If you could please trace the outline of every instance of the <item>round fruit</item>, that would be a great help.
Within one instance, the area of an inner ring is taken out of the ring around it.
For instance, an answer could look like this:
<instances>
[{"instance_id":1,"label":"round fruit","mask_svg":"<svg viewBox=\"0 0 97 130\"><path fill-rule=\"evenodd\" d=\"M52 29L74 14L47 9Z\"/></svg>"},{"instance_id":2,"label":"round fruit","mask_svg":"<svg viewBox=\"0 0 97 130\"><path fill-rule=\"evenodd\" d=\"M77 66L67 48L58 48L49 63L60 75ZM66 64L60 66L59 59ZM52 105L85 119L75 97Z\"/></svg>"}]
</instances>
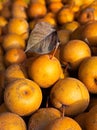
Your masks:
<instances>
[{"instance_id":1,"label":"round fruit","mask_svg":"<svg viewBox=\"0 0 97 130\"><path fill-rule=\"evenodd\" d=\"M97 113L97 104L96 104L90 108L89 113Z\"/></svg>"},{"instance_id":2,"label":"round fruit","mask_svg":"<svg viewBox=\"0 0 97 130\"><path fill-rule=\"evenodd\" d=\"M57 23L55 18L48 15L46 15L42 18L40 20L39 18L37 22L46 22L50 24L55 27L56 27Z\"/></svg>"},{"instance_id":3,"label":"round fruit","mask_svg":"<svg viewBox=\"0 0 97 130\"><path fill-rule=\"evenodd\" d=\"M81 25L79 26L71 33L70 38L72 40L78 40L76 39L82 40L82 33L85 26L86 25ZM83 41L86 40L85 38Z\"/></svg>"},{"instance_id":4,"label":"round fruit","mask_svg":"<svg viewBox=\"0 0 97 130\"><path fill-rule=\"evenodd\" d=\"M21 116L25 116L29 115L34 112L40 107L42 100L42 93L40 87L34 82L28 79L18 79L12 82L8 85L7 86L5 89L4 94L4 100L5 104L10 111L14 113L16 113Z\"/></svg>"},{"instance_id":5,"label":"round fruit","mask_svg":"<svg viewBox=\"0 0 97 130\"><path fill-rule=\"evenodd\" d=\"M96 32L97 28L97 21L93 20L93 21L87 23L85 26L81 35L82 35L82 39L84 40L87 39L89 45L92 46L97 46L97 30ZM92 31L91 32L91 30L92 30Z\"/></svg>"},{"instance_id":6,"label":"round fruit","mask_svg":"<svg viewBox=\"0 0 97 130\"><path fill-rule=\"evenodd\" d=\"M74 120L81 126L82 130L85 130L85 121L87 113L88 112L83 112L74 117Z\"/></svg>"},{"instance_id":7,"label":"round fruit","mask_svg":"<svg viewBox=\"0 0 97 130\"><path fill-rule=\"evenodd\" d=\"M70 31L65 29L61 29L56 33L58 33L58 37L60 42L60 45L66 44L70 39Z\"/></svg>"},{"instance_id":8,"label":"round fruit","mask_svg":"<svg viewBox=\"0 0 97 130\"><path fill-rule=\"evenodd\" d=\"M87 116L86 114L85 125L85 129L88 130L97 130L97 111L96 109L96 113L95 111L93 112L88 112ZM97 109L97 107L95 108Z\"/></svg>"},{"instance_id":9,"label":"round fruit","mask_svg":"<svg viewBox=\"0 0 97 130\"><path fill-rule=\"evenodd\" d=\"M90 57L82 61L79 67L78 74L79 79L85 84L90 93L95 93L96 95L97 91L97 85L96 81L97 71L97 56L93 56L91 57Z\"/></svg>"},{"instance_id":10,"label":"round fruit","mask_svg":"<svg viewBox=\"0 0 97 130\"><path fill-rule=\"evenodd\" d=\"M97 97L93 96L95 97L91 97L90 100L90 102L88 106L87 111L90 111L92 107L93 108L96 104L97 106Z\"/></svg>"},{"instance_id":11,"label":"round fruit","mask_svg":"<svg viewBox=\"0 0 97 130\"><path fill-rule=\"evenodd\" d=\"M71 21L73 22L68 22L63 25L63 28L66 30L70 30L68 31L72 32L77 28L80 26L79 22L75 21Z\"/></svg>"},{"instance_id":12,"label":"round fruit","mask_svg":"<svg viewBox=\"0 0 97 130\"><path fill-rule=\"evenodd\" d=\"M77 18L79 23L81 24L85 24L91 21L95 20L94 15L94 10L92 8L88 7L80 11L78 17Z\"/></svg>"},{"instance_id":13,"label":"round fruit","mask_svg":"<svg viewBox=\"0 0 97 130\"><path fill-rule=\"evenodd\" d=\"M13 18L9 20L8 25L8 33L14 33L19 35L23 37L21 38L27 39L28 37L28 33L29 35L28 31L29 27L27 20L26 20L23 18Z\"/></svg>"},{"instance_id":14,"label":"round fruit","mask_svg":"<svg viewBox=\"0 0 97 130\"><path fill-rule=\"evenodd\" d=\"M27 15L26 10L28 6L26 2L23 0L15 0L14 2L13 0L12 9L12 17L21 18L22 18L26 19L27 17Z\"/></svg>"},{"instance_id":15,"label":"round fruit","mask_svg":"<svg viewBox=\"0 0 97 130\"><path fill-rule=\"evenodd\" d=\"M22 119L24 118L22 118L18 115L14 113L9 112L5 112L1 114L0 115L0 130L9 130L7 129L12 130L27 130L26 124L24 120Z\"/></svg>"},{"instance_id":16,"label":"round fruit","mask_svg":"<svg viewBox=\"0 0 97 130\"><path fill-rule=\"evenodd\" d=\"M82 6L87 6L91 4L93 4L91 3L95 0L86 0L88 1L82 0L69 0L68 2L68 0L66 1L70 4L74 4L81 7Z\"/></svg>"},{"instance_id":17,"label":"round fruit","mask_svg":"<svg viewBox=\"0 0 97 130\"><path fill-rule=\"evenodd\" d=\"M45 16L47 12L47 9L45 5L43 4L37 3L33 3L29 5L28 10L28 16L31 18L40 18Z\"/></svg>"},{"instance_id":18,"label":"round fruit","mask_svg":"<svg viewBox=\"0 0 97 130\"><path fill-rule=\"evenodd\" d=\"M6 70L5 71L5 78L6 82L11 82L17 79L23 78L27 78L26 72L25 71L22 65L15 64L11 64L13 65L8 66Z\"/></svg>"},{"instance_id":19,"label":"round fruit","mask_svg":"<svg viewBox=\"0 0 97 130\"><path fill-rule=\"evenodd\" d=\"M79 80L75 78L66 77L66 78L58 80L54 85L51 90L50 95L50 100L53 106L59 109L65 110L65 113L64 114L69 116L73 116L78 114L84 111L88 106L90 99L89 93L85 85Z\"/></svg>"},{"instance_id":20,"label":"round fruit","mask_svg":"<svg viewBox=\"0 0 97 130\"><path fill-rule=\"evenodd\" d=\"M56 57L52 57L52 55L42 55L38 57L32 62L32 63L29 67L29 68L28 72L31 79L33 80L42 87L45 88L51 87L51 85L52 85L60 78L62 74L62 70L61 65L59 61Z\"/></svg>"},{"instance_id":21,"label":"round fruit","mask_svg":"<svg viewBox=\"0 0 97 130\"><path fill-rule=\"evenodd\" d=\"M25 54L24 50L17 48L14 48L7 50L4 56L5 63L7 66L15 63L19 63L18 64L23 62L26 58L26 54Z\"/></svg>"},{"instance_id":22,"label":"round fruit","mask_svg":"<svg viewBox=\"0 0 97 130\"><path fill-rule=\"evenodd\" d=\"M27 14L25 8L21 7L23 6L18 6L14 5L12 7L12 17L17 18L22 18L27 19ZM21 13L20 14L20 12L21 12Z\"/></svg>"},{"instance_id":23,"label":"round fruit","mask_svg":"<svg viewBox=\"0 0 97 130\"><path fill-rule=\"evenodd\" d=\"M4 17L5 18L9 19L11 16L11 8L10 10L12 2L8 0L4 0L2 3L0 0L0 4L1 2L3 6L2 10L0 10L0 15Z\"/></svg>"},{"instance_id":24,"label":"round fruit","mask_svg":"<svg viewBox=\"0 0 97 130\"><path fill-rule=\"evenodd\" d=\"M78 123L73 119L69 117L68 117L64 116L66 117L61 117L54 120L50 123L49 122L49 126L48 124L45 130L70 130L68 129L77 130L82 130Z\"/></svg>"},{"instance_id":25,"label":"round fruit","mask_svg":"<svg viewBox=\"0 0 97 130\"><path fill-rule=\"evenodd\" d=\"M68 22L72 22L74 19L74 14L70 9L70 8L63 7L58 13L57 15L57 19L58 23L62 25Z\"/></svg>"},{"instance_id":26,"label":"round fruit","mask_svg":"<svg viewBox=\"0 0 97 130\"><path fill-rule=\"evenodd\" d=\"M34 114L33 113L29 120L28 125L28 130L33 130L31 129L38 130L42 130L51 122L57 118L61 117L61 112L58 110L54 108L49 108L51 107L47 108L42 108L38 109Z\"/></svg>"},{"instance_id":27,"label":"round fruit","mask_svg":"<svg viewBox=\"0 0 97 130\"><path fill-rule=\"evenodd\" d=\"M4 37L2 47L3 45L4 50L7 50L13 48L19 48L24 49L26 44L25 41L20 35L11 33L12 34L8 34Z\"/></svg>"},{"instance_id":28,"label":"round fruit","mask_svg":"<svg viewBox=\"0 0 97 130\"><path fill-rule=\"evenodd\" d=\"M66 63L70 65L70 67L72 70L76 70L79 66L83 59L84 59L91 56L91 51L88 45L84 41L80 40L69 40L66 45L65 43L61 48L60 55L60 59L63 64L67 64Z\"/></svg>"},{"instance_id":29,"label":"round fruit","mask_svg":"<svg viewBox=\"0 0 97 130\"><path fill-rule=\"evenodd\" d=\"M59 10L64 6L62 2L51 2L48 6L48 10L49 10L54 13L58 13Z\"/></svg>"}]
</instances>

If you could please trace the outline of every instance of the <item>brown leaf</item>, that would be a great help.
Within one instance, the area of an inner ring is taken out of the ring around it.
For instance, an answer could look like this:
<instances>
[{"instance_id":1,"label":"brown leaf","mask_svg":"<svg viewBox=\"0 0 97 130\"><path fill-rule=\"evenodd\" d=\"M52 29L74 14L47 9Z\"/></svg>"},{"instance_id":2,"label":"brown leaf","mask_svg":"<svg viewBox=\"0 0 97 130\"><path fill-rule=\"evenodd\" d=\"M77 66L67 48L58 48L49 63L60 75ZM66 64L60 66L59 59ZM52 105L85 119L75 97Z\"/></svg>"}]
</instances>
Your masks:
<instances>
[{"instance_id":1,"label":"brown leaf","mask_svg":"<svg viewBox=\"0 0 97 130\"><path fill-rule=\"evenodd\" d=\"M57 46L58 42L58 38L56 29L55 29L49 24L45 22L40 22L38 23L37 23L35 27L32 31L28 40L27 46L25 52L30 51L35 52L41 54L49 53L50 52Z\"/></svg>"}]
</instances>

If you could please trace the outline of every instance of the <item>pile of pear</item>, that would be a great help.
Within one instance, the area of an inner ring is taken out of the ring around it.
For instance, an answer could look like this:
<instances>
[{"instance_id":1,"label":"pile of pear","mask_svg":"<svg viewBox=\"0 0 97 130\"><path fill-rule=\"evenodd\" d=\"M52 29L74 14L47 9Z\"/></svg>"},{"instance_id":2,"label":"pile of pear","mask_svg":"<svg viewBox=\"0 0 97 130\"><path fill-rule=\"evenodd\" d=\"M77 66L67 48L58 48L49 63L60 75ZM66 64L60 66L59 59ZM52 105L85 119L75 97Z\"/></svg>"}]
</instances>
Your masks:
<instances>
[{"instance_id":1,"label":"pile of pear","mask_svg":"<svg viewBox=\"0 0 97 130\"><path fill-rule=\"evenodd\" d=\"M55 130L65 130L73 128L72 130L96 130L95 122L97 117L97 70L97 0L13 0L13 3L9 0L5 0L1 3L0 1L0 130L3 130L4 125L2 124L5 123L5 130L9 129L16 130ZM53 50L49 53L45 54L37 54L31 51L25 52L29 37L31 32L34 28L39 22L45 22L49 23L52 27L56 29L59 42L59 46ZM7 119L12 118L13 125L9 125L11 120ZM96 106L94 109L91 107ZM15 127L16 122L18 124ZM92 111L89 109L93 109Z\"/></svg>"}]
</instances>

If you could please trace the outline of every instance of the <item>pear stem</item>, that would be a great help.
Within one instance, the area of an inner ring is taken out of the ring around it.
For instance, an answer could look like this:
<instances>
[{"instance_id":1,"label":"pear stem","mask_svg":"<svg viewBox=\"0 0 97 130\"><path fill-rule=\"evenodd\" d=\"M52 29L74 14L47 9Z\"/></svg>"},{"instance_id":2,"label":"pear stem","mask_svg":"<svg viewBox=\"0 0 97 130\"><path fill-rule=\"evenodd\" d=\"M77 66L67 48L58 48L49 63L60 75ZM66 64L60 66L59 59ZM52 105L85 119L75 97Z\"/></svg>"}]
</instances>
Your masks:
<instances>
[{"instance_id":1,"label":"pear stem","mask_svg":"<svg viewBox=\"0 0 97 130\"><path fill-rule=\"evenodd\" d=\"M46 104L46 108L48 108L48 107L49 95L47 98Z\"/></svg>"},{"instance_id":2,"label":"pear stem","mask_svg":"<svg viewBox=\"0 0 97 130\"><path fill-rule=\"evenodd\" d=\"M69 63L64 61L63 65L61 65L65 68L65 72L66 70L67 72L70 67L70 64Z\"/></svg>"},{"instance_id":3,"label":"pear stem","mask_svg":"<svg viewBox=\"0 0 97 130\"><path fill-rule=\"evenodd\" d=\"M65 107L67 106L63 105L62 106L62 117L64 117L65 113Z\"/></svg>"},{"instance_id":4,"label":"pear stem","mask_svg":"<svg viewBox=\"0 0 97 130\"><path fill-rule=\"evenodd\" d=\"M50 58L51 60L53 58L58 48L60 43L58 42L55 48L53 53Z\"/></svg>"}]
</instances>

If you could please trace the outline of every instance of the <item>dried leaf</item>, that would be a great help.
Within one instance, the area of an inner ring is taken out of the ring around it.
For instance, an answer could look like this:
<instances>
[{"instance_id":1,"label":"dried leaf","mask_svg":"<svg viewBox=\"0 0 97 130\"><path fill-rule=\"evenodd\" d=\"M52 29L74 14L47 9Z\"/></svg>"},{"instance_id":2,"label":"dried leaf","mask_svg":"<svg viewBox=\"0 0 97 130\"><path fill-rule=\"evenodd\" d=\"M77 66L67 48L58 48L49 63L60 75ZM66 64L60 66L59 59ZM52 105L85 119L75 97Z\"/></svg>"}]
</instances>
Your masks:
<instances>
[{"instance_id":1,"label":"dried leaf","mask_svg":"<svg viewBox=\"0 0 97 130\"><path fill-rule=\"evenodd\" d=\"M58 38L56 29L55 29L49 24L45 22L40 22L38 23L37 23L35 27L32 31L28 40L27 46L25 52L30 51L35 52L41 54L49 53L50 52L57 46L58 42Z\"/></svg>"}]
</instances>

